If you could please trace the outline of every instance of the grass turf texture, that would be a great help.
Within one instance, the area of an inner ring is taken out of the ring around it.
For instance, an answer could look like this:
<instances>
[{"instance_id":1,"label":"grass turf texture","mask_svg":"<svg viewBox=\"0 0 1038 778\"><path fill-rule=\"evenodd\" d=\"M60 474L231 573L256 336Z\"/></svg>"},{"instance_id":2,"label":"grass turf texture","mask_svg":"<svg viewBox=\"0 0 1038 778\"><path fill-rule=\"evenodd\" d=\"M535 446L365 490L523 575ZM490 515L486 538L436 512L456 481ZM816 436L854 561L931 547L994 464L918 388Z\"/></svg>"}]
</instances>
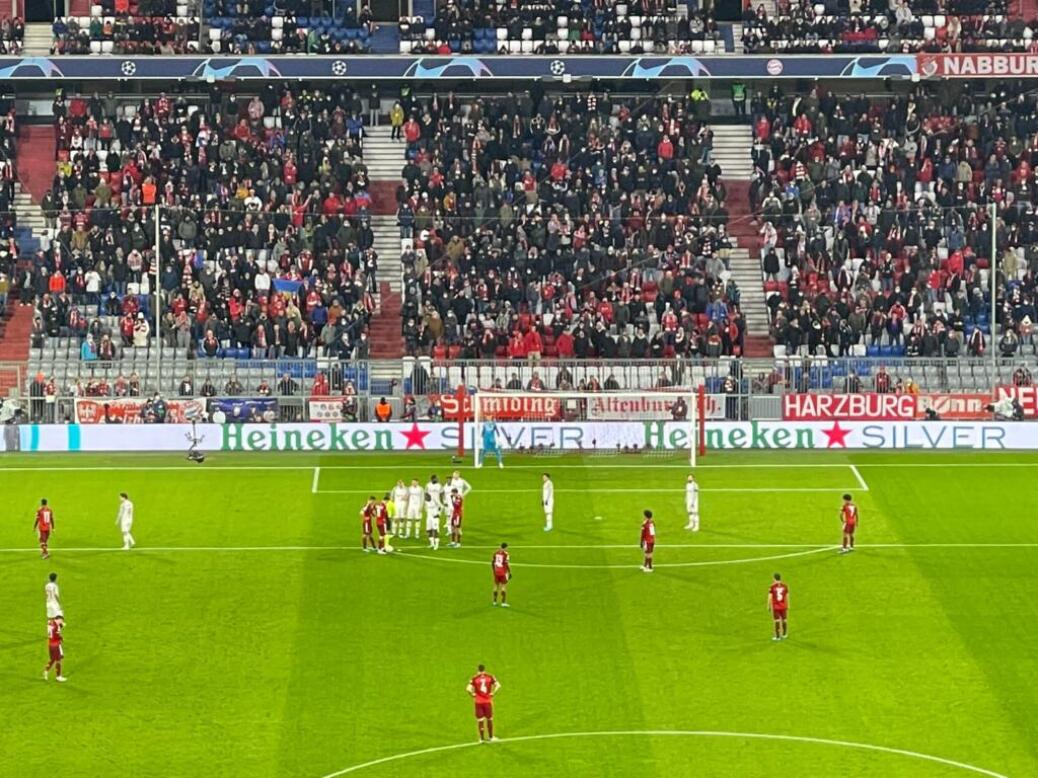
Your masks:
<instances>
[{"instance_id":1,"label":"grass turf texture","mask_svg":"<svg viewBox=\"0 0 1038 778\"><path fill-rule=\"evenodd\" d=\"M1 773L22 776L323 776L385 756L474 741L477 732L464 686L480 661L503 683L495 711L500 744L425 754L364 768L357 774L376 776L562 775L593 776L959 776L968 771L907 756L817 743L690 735L621 735L508 742L508 738L572 732L692 730L801 736L855 742L929 754L1012 776L1038 775L1034 719L1038 702L1035 614L1038 546L984 547L980 544L1038 544L1038 493L1030 486L1038 457L1021 454L860 454L712 454L700 470L703 531L684 533L683 487L687 470L678 459L510 457L505 470L460 468L475 488L466 505L465 548L428 552L422 542L398 540L390 558L360 553L358 510L368 492L380 494L400 478L447 476L454 467L445 456L213 455L200 467L171 456L8 456L0 460L4 513L0 537L0 552ZM66 617L67 685L41 681L46 655L42 585L49 571L58 571ZM791 587L790 639L773 644L764 593L776 569ZM490 607L490 550L504 539L512 546L511 610ZM838 544L840 491L853 493L862 513L858 552L844 557L823 546ZM46 495L58 519L49 562L33 553L32 512ZM657 512L656 574L639 573L638 526L645 506ZM124 554L115 520L119 490L135 499L138 550ZM555 532L542 532L540 470L552 471L556 487ZM306 547L280 550L225 550L221 547ZM849 465L856 464L870 489L864 492Z\"/></svg>"}]
</instances>

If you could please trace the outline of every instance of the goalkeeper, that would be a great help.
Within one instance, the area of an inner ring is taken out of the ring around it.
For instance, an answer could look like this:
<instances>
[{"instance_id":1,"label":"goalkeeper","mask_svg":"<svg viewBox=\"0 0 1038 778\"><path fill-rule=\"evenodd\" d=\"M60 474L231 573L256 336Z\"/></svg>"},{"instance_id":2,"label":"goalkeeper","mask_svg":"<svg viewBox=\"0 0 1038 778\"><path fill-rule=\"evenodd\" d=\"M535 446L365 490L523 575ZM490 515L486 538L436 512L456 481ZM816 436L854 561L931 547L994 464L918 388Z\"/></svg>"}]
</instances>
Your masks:
<instances>
[{"instance_id":1,"label":"goalkeeper","mask_svg":"<svg viewBox=\"0 0 1038 778\"><path fill-rule=\"evenodd\" d=\"M496 423L491 419L489 419L482 424L482 444L477 467L482 467L484 459L488 453L493 453L496 457L499 468L503 468L503 457L501 449L499 445L499 435Z\"/></svg>"}]
</instances>

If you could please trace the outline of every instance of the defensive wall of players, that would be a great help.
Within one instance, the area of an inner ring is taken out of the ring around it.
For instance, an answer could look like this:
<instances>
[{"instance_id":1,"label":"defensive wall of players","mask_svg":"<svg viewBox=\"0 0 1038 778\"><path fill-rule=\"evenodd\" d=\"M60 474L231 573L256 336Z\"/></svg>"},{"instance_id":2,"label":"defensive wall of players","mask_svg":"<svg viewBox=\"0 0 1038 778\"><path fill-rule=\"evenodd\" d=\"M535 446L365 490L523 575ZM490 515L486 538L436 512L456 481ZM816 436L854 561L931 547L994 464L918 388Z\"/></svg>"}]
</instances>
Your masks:
<instances>
[{"instance_id":1,"label":"defensive wall of players","mask_svg":"<svg viewBox=\"0 0 1038 778\"><path fill-rule=\"evenodd\" d=\"M183 451L195 437L200 450L208 452L265 452L270 451L349 452L457 452L460 425L447 422L390 423L381 424L293 423L246 424L88 425L4 425L2 451L53 452ZM1026 422L970 421L793 421L709 422L706 426L707 452L736 449L900 450L1038 450L1038 424ZM688 422L637 421L615 422L503 422L498 425L504 450L520 456L548 458L563 451L591 453L636 458L651 452L688 450ZM463 427L467 452L471 447L474 425L466 423Z\"/></svg>"}]
</instances>

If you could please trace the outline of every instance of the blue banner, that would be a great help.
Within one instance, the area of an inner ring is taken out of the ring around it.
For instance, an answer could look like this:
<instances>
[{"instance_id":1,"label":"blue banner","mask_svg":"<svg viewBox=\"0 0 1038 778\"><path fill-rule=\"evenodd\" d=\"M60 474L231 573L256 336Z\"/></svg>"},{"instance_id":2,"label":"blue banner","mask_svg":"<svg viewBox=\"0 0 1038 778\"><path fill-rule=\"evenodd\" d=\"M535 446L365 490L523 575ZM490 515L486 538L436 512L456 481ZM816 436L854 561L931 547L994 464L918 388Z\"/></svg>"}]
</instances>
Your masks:
<instances>
[{"instance_id":1,"label":"blue banner","mask_svg":"<svg viewBox=\"0 0 1038 778\"><path fill-rule=\"evenodd\" d=\"M277 399L269 397L251 398L213 398L209 400L209 410L210 414L220 410L226 415L226 422L265 421L269 422L277 420L278 403Z\"/></svg>"},{"instance_id":2,"label":"blue banner","mask_svg":"<svg viewBox=\"0 0 1038 778\"><path fill-rule=\"evenodd\" d=\"M917 78L920 71L916 55L873 55L801 56L519 56L308 56L228 57L167 56L124 57L118 56L0 57L0 80L75 79L163 80L184 79L227 80L326 79L532 79L595 78L623 79L726 78Z\"/></svg>"}]
</instances>

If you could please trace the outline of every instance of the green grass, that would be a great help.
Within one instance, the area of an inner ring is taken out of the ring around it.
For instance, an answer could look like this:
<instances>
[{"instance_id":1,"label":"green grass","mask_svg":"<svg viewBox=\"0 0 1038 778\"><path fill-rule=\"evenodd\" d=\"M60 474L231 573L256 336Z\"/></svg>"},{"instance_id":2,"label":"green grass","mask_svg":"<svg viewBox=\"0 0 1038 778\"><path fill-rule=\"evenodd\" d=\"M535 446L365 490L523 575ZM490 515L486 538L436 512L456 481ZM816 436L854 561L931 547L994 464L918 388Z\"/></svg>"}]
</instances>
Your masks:
<instances>
[{"instance_id":1,"label":"green grass","mask_svg":"<svg viewBox=\"0 0 1038 778\"><path fill-rule=\"evenodd\" d=\"M779 735L855 742L941 757L1009 776L1038 776L1036 609L1038 598L1038 493L1033 486L1038 457L1021 454L713 454L701 470L703 532L682 532L684 469L678 459L511 457L505 470L462 468L475 489L467 504L465 548L428 553L419 542L398 541L402 553L388 557L360 554L358 509L367 493L453 467L438 456L215 455L199 467L172 456L7 456L1 462L0 556L0 776L322 776L382 757L474 741L475 728L465 684L481 661L503 684L495 709L500 744L420 755L359 770L369 776L959 776L965 769L903 755L821 743L694 735L637 734L533 740L519 738L556 733L698 731ZM66 617L67 685L41 681L45 657L43 585L48 571L58 571ZM764 593L775 570L791 587L791 639L772 643ZM860 550L845 558L822 546L838 543L837 510L842 489L853 491L861 509ZM508 611L490 607L490 549L504 539L512 545L514 572ZM33 554L32 515L42 496L50 498L58 521L49 563ZM636 533L644 506L657 511L657 573L641 575ZM115 521L118 491L136 500L138 551L123 554ZM552 470L556 486L556 531L542 533L539 471ZM856 464L871 490L863 493L849 464ZM311 492L314 466L321 466L318 495Z\"/></svg>"}]
</instances>

